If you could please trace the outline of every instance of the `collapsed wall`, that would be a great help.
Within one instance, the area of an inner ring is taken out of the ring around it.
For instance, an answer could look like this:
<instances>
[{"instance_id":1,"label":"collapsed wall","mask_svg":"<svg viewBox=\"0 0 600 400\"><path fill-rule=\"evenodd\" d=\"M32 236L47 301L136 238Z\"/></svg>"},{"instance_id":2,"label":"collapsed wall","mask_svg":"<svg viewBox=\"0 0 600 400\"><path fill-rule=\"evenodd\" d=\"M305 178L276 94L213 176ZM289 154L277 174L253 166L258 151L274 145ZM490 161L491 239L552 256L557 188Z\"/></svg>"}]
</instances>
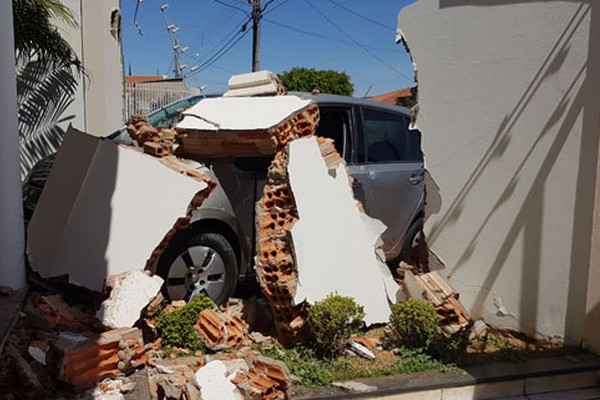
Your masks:
<instances>
[{"instance_id":1,"label":"collapsed wall","mask_svg":"<svg viewBox=\"0 0 600 400\"><path fill-rule=\"evenodd\" d=\"M317 105L313 103L309 108L288 120L275 131L272 136L276 141L278 150L269 168L263 197L256 205L256 228L257 232L255 261L257 277L263 291L269 300L274 316L274 323L280 340L285 343L302 341L304 334L303 324L306 317L306 307L304 303L296 305L293 299L297 283L297 272L293 252L290 229L298 218L295 203L287 177L288 151L287 143L296 138L314 136L319 119L319 111Z\"/></svg>"}]
</instances>

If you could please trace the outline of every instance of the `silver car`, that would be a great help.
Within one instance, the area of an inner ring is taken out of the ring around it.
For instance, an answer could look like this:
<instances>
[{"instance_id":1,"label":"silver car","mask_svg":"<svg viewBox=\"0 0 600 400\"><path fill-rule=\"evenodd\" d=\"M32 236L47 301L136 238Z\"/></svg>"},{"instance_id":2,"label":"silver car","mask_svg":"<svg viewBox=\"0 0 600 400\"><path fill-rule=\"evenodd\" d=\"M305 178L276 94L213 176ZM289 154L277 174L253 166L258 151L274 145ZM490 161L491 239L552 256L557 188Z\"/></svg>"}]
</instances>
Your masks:
<instances>
[{"instance_id":1,"label":"silver car","mask_svg":"<svg viewBox=\"0 0 600 400\"><path fill-rule=\"evenodd\" d=\"M383 233L384 249L387 261L410 260L411 250L416 246L423 223L424 179L424 168L420 142L420 132L409 130L410 113L408 109L367 100L333 95L311 95L295 93L301 97L314 100L319 106L321 116L317 134L334 139L337 150L345 159L354 182L355 197L361 201L368 215L383 221L389 228ZM262 195L269 159L253 158L200 160L211 167L211 173L220 185L194 214L192 227L176 236L159 261L156 273L165 278L165 294L172 299L189 298L204 291L218 303L224 302L234 291L239 277L246 278L253 275L253 260L255 237L254 205Z\"/></svg>"},{"instance_id":2,"label":"silver car","mask_svg":"<svg viewBox=\"0 0 600 400\"><path fill-rule=\"evenodd\" d=\"M320 120L317 135L334 139L337 150L343 156L354 179L353 188L356 198L362 202L367 214L384 222L388 228L383 234L384 250L388 262L392 265L400 260L411 262L411 254L418 242L423 222L424 184L424 166L420 143L420 132L409 129L410 113L408 109L357 98L321 94L317 95L293 93L301 97L313 100L320 106ZM234 292L240 279L253 279L253 261L255 237L255 204L262 195L269 158L219 158L200 161L211 168L198 167L209 173L219 184L193 216L191 227L176 234L159 260L156 272L166 281L162 292L172 300L189 299L204 291L218 304L224 303ZM54 159L51 155L36 165L24 183L24 204L26 215L32 214ZM151 124L164 126L174 122L176 111L202 100L202 97L193 97L172 104L147 116ZM117 141L131 141L124 128L108 137Z\"/></svg>"}]
</instances>

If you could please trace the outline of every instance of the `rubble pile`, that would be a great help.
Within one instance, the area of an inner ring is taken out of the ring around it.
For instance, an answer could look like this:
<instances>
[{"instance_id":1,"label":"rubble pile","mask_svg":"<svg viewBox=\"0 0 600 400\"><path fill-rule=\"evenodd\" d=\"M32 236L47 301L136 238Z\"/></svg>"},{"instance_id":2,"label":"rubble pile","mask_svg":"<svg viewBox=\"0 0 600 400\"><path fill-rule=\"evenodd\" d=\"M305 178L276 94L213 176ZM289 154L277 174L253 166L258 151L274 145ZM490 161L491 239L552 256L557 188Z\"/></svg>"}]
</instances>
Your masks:
<instances>
[{"instance_id":1,"label":"rubble pile","mask_svg":"<svg viewBox=\"0 0 600 400\"><path fill-rule=\"evenodd\" d=\"M68 345L64 347L59 343L56 347L62 354L62 360L59 366L59 377L64 381L76 386L88 387L108 377L113 377L144 365L147 359L140 329L134 328L120 328L106 332L73 345Z\"/></svg>"},{"instance_id":2,"label":"rubble pile","mask_svg":"<svg viewBox=\"0 0 600 400\"><path fill-rule=\"evenodd\" d=\"M175 130L161 127L156 128L149 124L146 116L137 115L132 116L127 124L127 131L130 136L138 146L142 148L145 153L150 154L154 156L161 157L165 156L173 152L177 147L177 134Z\"/></svg>"},{"instance_id":3,"label":"rubble pile","mask_svg":"<svg viewBox=\"0 0 600 400\"><path fill-rule=\"evenodd\" d=\"M454 334L466 328L470 322L470 318L468 313L464 306L459 302L459 294L438 271L416 274L413 267L401 262L398 272L405 295L409 298L416 298L425 300L434 306L437 312L440 327L445 334L450 335Z\"/></svg>"}]
</instances>

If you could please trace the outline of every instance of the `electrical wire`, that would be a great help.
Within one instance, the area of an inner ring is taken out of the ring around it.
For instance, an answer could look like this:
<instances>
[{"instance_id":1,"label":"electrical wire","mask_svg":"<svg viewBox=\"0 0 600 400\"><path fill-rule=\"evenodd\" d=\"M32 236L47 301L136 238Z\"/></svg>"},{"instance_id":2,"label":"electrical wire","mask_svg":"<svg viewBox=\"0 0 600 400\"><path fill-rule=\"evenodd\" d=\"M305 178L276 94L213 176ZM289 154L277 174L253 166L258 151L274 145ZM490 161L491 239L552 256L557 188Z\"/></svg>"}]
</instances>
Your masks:
<instances>
[{"instance_id":1,"label":"electrical wire","mask_svg":"<svg viewBox=\"0 0 600 400\"><path fill-rule=\"evenodd\" d=\"M246 15L249 15L247 11L239 7L232 4L230 4L220 0L212 0L224 6L232 8L242 12Z\"/></svg>"},{"instance_id":2,"label":"electrical wire","mask_svg":"<svg viewBox=\"0 0 600 400\"><path fill-rule=\"evenodd\" d=\"M284 0L274 6L269 10L264 13L264 15L268 15L268 14L273 12L274 11L278 8L282 6L290 0ZM264 9L263 7L263 11L264 11L266 7L266 5Z\"/></svg>"},{"instance_id":3,"label":"electrical wire","mask_svg":"<svg viewBox=\"0 0 600 400\"><path fill-rule=\"evenodd\" d=\"M340 4L333 0L326 0L338 7L355 16L364 20L372 23L379 26L391 31L395 32L395 28L393 28L389 26L367 17L341 4Z\"/></svg>"},{"instance_id":4,"label":"electrical wire","mask_svg":"<svg viewBox=\"0 0 600 400\"><path fill-rule=\"evenodd\" d=\"M266 18L263 18L263 20L277 26L299 33L329 41L346 45L354 46L355 47L357 43L341 39L333 38L326 35L321 34L304 30L288 25ZM383 52L397 53L397 50L392 49L369 46L373 50Z\"/></svg>"},{"instance_id":5,"label":"electrical wire","mask_svg":"<svg viewBox=\"0 0 600 400\"><path fill-rule=\"evenodd\" d=\"M414 79L410 78L383 59L378 56L369 50L368 48L357 41L350 35L346 32L336 23L324 14L322 11L312 4L310 0L305 0L305 2L323 18L345 36L373 58L377 60L388 68L396 73L400 76L411 82L414 82Z\"/></svg>"},{"instance_id":6,"label":"electrical wire","mask_svg":"<svg viewBox=\"0 0 600 400\"><path fill-rule=\"evenodd\" d=\"M226 45L221 48L218 52L214 54L207 60L203 63L199 65L197 70L187 76L192 76L202 71L211 66L225 55L243 38L251 31L249 30L248 30L238 32L242 34L236 39L235 35L231 40L228 41Z\"/></svg>"}]
</instances>

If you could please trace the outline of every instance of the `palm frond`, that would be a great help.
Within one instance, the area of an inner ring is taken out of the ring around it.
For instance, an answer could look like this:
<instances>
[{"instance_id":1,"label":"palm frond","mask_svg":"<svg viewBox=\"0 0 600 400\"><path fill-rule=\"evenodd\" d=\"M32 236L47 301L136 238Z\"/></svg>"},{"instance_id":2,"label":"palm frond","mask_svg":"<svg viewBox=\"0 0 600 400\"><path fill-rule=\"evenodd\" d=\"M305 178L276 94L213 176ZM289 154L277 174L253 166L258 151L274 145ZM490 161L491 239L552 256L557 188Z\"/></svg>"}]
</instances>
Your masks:
<instances>
[{"instance_id":1,"label":"palm frond","mask_svg":"<svg viewBox=\"0 0 600 400\"><path fill-rule=\"evenodd\" d=\"M66 65L50 68L46 62L38 59L26 61L21 59L17 66L17 93L19 138L21 150L21 173L23 178L37 161L46 156L55 152L62 142L64 131L61 127L75 117L63 115L73 100L77 89L79 72L70 65Z\"/></svg>"}]
</instances>

